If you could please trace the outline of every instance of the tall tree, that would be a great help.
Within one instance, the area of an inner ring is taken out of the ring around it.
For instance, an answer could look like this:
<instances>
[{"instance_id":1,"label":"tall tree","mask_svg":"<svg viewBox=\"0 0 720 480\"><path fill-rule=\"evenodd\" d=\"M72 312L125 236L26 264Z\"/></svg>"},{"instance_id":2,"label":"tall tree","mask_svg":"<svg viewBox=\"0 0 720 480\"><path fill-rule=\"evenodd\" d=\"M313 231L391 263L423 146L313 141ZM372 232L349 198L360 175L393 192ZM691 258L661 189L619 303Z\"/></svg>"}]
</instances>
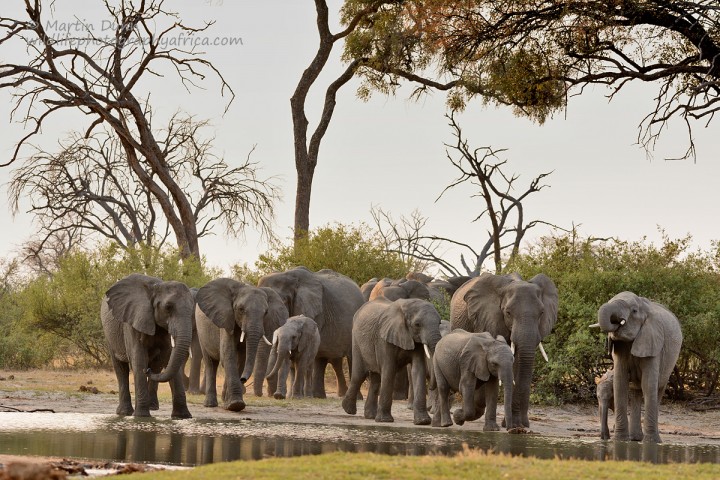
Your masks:
<instances>
[{"instance_id":1,"label":"tall tree","mask_svg":"<svg viewBox=\"0 0 720 480\"><path fill-rule=\"evenodd\" d=\"M191 88L212 74L219 80L220 92L233 94L228 84L216 68L196 50L176 47L177 42L169 41L176 35L197 35L209 29L211 22L196 28L186 25L178 15L165 9L164 0L143 0L139 2L102 2L107 13L102 21L115 26L113 34L102 37L96 35L93 28L78 21L72 38L56 40L47 29L58 6L47 0L24 0L25 15L14 18L0 15L0 89L11 92L14 103L12 117L29 125L29 132L19 140L10 158L2 164L7 165L22 157L24 149L52 117L67 109L87 115L88 120L84 134L87 139L102 125L116 136L130 171L158 205L171 229L183 257L200 255L197 225L192 203L175 177L151 122L151 106L146 100L150 93L143 90L147 77L174 73L186 88ZM28 52L24 59L16 63L6 60L17 57L18 51Z\"/></svg>"},{"instance_id":2,"label":"tall tree","mask_svg":"<svg viewBox=\"0 0 720 480\"><path fill-rule=\"evenodd\" d=\"M334 34L330 31L328 6L326 0L315 0L316 18L319 41L317 52L307 69L303 73L290 100L293 124L294 152L297 180L294 226L294 236L296 240L307 235L310 227L309 216L313 177L317 165L320 145L330 123L336 104L337 93L354 75L358 68L366 59L357 57L349 61L343 72L326 87L322 113L308 140L309 124L305 110L305 106L310 89L314 85L327 62L335 45L353 32L359 25L368 21L383 5L395 2L390 1L370 1L358 8L347 8L340 13L346 28Z\"/></svg>"},{"instance_id":3,"label":"tall tree","mask_svg":"<svg viewBox=\"0 0 720 480\"><path fill-rule=\"evenodd\" d=\"M646 82L652 84L656 92L654 108L641 121L640 141L650 150L668 122L676 118L685 123L689 134L688 148L681 157L694 156L693 120L711 121L720 101L720 11L715 0L676 1L644 0L593 1L539 0L521 1L489 0L403 0L385 8L382 22L365 23L346 41L346 58L367 58L360 71L366 81L362 91L391 91L403 80L414 82L420 92L429 89L448 90L450 106L456 109L478 94L487 102L512 106L516 114L527 116L541 123L589 85L604 85L610 88L610 99L630 83ZM368 0L345 0L358 9Z\"/></svg>"},{"instance_id":4,"label":"tall tree","mask_svg":"<svg viewBox=\"0 0 720 480\"><path fill-rule=\"evenodd\" d=\"M34 240L27 250L31 257L40 259L41 250L47 247L56 248L60 239L79 242L87 238L105 237L125 248L140 243L161 247L169 235L169 227L151 194L130 170L121 144L112 132L97 131L88 139L73 133L58 153L39 152L25 160L20 168L15 170L10 185L11 204L15 214L27 200L39 228ZM208 124L183 115L174 115L166 129L156 133L168 170L184 192L192 207L198 238L208 235L219 222L229 236L241 236L248 225L258 226L265 236L272 236L271 222L278 190L269 180L257 178L257 165L247 158L232 168L212 151L212 138L203 138L201 130Z\"/></svg>"}]
</instances>

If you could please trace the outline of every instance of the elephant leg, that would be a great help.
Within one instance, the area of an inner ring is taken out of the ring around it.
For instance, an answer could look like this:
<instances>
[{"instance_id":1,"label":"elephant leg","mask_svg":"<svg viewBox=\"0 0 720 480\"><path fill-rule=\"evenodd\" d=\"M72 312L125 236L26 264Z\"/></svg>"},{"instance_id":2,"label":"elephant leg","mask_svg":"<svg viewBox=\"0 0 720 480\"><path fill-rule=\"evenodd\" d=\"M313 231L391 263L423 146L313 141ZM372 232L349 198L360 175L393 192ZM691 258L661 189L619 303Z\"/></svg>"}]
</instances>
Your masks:
<instances>
[{"instance_id":1,"label":"elephant leg","mask_svg":"<svg viewBox=\"0 0 720 480\"><path fill-rule=\"evenodd\" d=\"M193 394L199 394L203 393L200 383L201 375L202 351L197 334L193 334L190 350L192 354L192 358L189 359L190 366L188 384L187 392Z\"/></svg>"},{"instance_id":2,"label":"elephant leg","mask_svg":"<svg viewBox=\"0 0 720 480\"><path fill-rule=\"evenodd\" d=\"M381 383L381 377L379 373L375 372L370 372L368 375L368 397L365 403L364 410L364 417L368 419L373 419L377 416L378 408L378 400Z\"/></svg>"},{"instance_id":3,"label":"elephant leg","mask_svg":"<svg viewBox=\"0 0 720 480\"><path fill-rule=\"evenodd\" d=\"M206 355L204 356L205 370L205 396L204 407L218 407L216 382L217 376L217 370L219 362Z\"/></svg>"},{"instance_id":4,"label":"elephant leg","mask_svg":"<svg viewBox=\"0 0 720 480\"><path fill-rule=\"evenodd\" d=\"M115 414L126 416L132 415L134 411L131 398L129 384L129 377L130 367L128 363L119 361L112 355L112 362L118 384L119 396L119 403Z\"/></svg>"},{"instance_id":5,"label":"elephant leg","mask_svg":"<svg viewBox=\"0 0 720 480\"><path fill-rule=\"evenodd\" d=\"M268 364L271 347L263 341L261 341L258 346L254 367L253 376L253 392L255 396L260 397L263 395L263 385L266 375L268 372ZM277 387L277 379L275 376L272 383L268 378L267 383L268 386L267 391L269 396L273 395Z\"/></svg>"},{"instance_id":6,"label":"elephant leg","mask_svg":"<svg viewBox=\"0 0 720 480\"><path fill-rule=\"evenodd\" d=\"M360 390L361 385L367 376L363 362L359 358L358 356L355 356L355 361L349 361L350 371L350 381L348 389L342 401L343 410L347 413L353 415L357 413L357 400Z\"/></svg>"},{"instance_id":7,"label":"elephant leg","mask_svg":"<svg viewBox=\"0 0 720 480\"><path fill-rule=\"evenodd\" d=\"M343 365L343 357L339 357L334 359L330 362L336 375L338 388L338 397L342 397L346 394L348 387L346 380L344 376Z\"/></svg>"},{"instance_id":8,"label":"elephant leg","mask_svg":"<svg viewBox=\"0 0 720 480\"><path fill-rule=\"evenodd\" d=\"M448 427L453 424L450 414L450 407L449 403L450 391L450 386L443 374L436 368L435 375L437 386L436 390L437 404L435 408L432 426Z\"/></svg>"},{"instance_id":9,"label":"elephant leg","mask_svg":"<svg viewBox=\"0 0 720 480\"><path fill-rule=\"evenodd\" d=\"M378 407L378 411L375 417L375 422L394 422L391 412L393 391L396 373L398 369L394 363L394 359L387 359L381 367L380 378L380 383Z\"/></svg>"},{"instance_id":10,"label":"elephant leg","mask_svg":"<svg viewBox=\"0 0 720 480\"><path fill-rule=\"evenodd\" d=\"M149 366L148 352L145 349L136 347L131 355L131 367L133 371L135 394L135 410L133 415L136 417L150 417L150 396L148 384L148 378L146 372Z\"/></svg>"},{"instance_id":11,"label":"elephant leg","mask_svg":"<svg viewBox=\"0 0 720 480\"><path fill-rule=\"evenodd\" d=\"M318 398L326 398L324 379L325 379L325 373L328 361L325 359L321 359L317 358L314 360L313 387L313 397Z\"/></svg>"},{"instance_id":12,"label":"elephant leg","mask_svg":"<svg viewBox=\"0 0 720 480\"><path fill-rule=\"evenodd\" d=\"M292 385L292 398L302 398L304 395L305 369L301 362L300 360L293 363L294 367L295 373Z\"/></svg>"},{"instance_id":13,"label":"elephant leg","mask_svg":"<svg viewBox=\"0 0 720 480\"><path fill-rule=\"evenodd\" d=\"M416 425L431 425L431 419L427 411L426 374L426 363L423 354L415 352L412 358L412 363L410 371L412 376L412 382L410 383L413 389L413 406L414 418L413 423ZM407 377L407 368L402 368L397 376L403 376Z\"/></svg>"},{"instance_id":14,"label":"elephant leg","mask_svg":"<svg viewBox=\"0 0 720 480\"><path fill-rule=\"evenodd\" d=\"M601 432L601 436L600 434L602 440L606 440L610 439L610 434L609 430L608 421L609 407L607 401L602 401L600 405L600 414L601 418L600 422Z\"/></svg>"},{"instance_id":15,"label":"elephant leg","mask_svg":"<svg viewBox=\"0 0 720 480\"><path fill-rule=\"evenodd\" d=\"M613 392L615 411L615 425L614 440L628 440L629 436L628 431L628 399L629 375L623 361L618 356L617 350L622 347L617 342L613 354L614 364Z\"/></svg>"},{"instance_id":16,"label":"elephant leg","mask_svg":"<svg viewBox=\"0 0 720 480\"><path fill-rule=\"evenodd\" d=\"M410 394L411 384L409 380L409 371L404 376L401 371L405 369L401 369L395 377L393 388L393 400L408 400L409 408L412 408L412 404L410 398Z\"/></svg>"},{"instance_id":17,"label":"elephant leg","mask_svg":"<svg viewBox=\"0 0 720 480\"><path fill-rule=\"evenodd\" d=\"M156 411L159 410L158 387L159 387L158 382L152 380L148 380L149 409L152 411Z\"/></svg>"},{"instance_id":18,"label":"elephant leg","mask_svg":"<svg viewBox=\"0 0 720 480\"><path fill-rule=\"evenodd\" d=\"M462 397L463 403L462 408L455 409L453 413L453 419L456 425L463 425L465 421L473 418L477 418L475 414L475 407L476 379L472 372L464 371L460 377L459 386L459 391Z\"/></svg>"},{"instance_id":19,"label":"elephant leg","mask_svg":"<svg viewBox=\"0 0 720 480\"><path fill-rule=\"evenodd\" d=\"M483 431L499 431L500 427L498 426L496 417L498 394L498 378L491 378L488 382L484 384L484 400L485 406L484 410L485 420ZM479 401L481 395L477 395ZM476 411L480 411L479 407Z\"/></svg>"},{"instance_id":20,"label":"elephant leg","mask_svg":"<svg viewBox=\"0 0 720 480\"><path fill-rule=\"evenodd\" d=\"M659 360L655 358L645 360L650 364L649 367L643 366L642 393L644 400L644 420L645 434L643 438L643 442L662 443L659 433L658 419L660 398L663 393L659 388Z\"/></svg>"},{"instance_id":21,"label":"elephant leg","mask_svg":"<svg viewBox=\"0 0 720 480\"><path fill-rule=\"evenodd\" d=\"M169 383L172 395L172 406L171 419L183 419L192 418L192 416L188 409L183 379L183 372L181 371L176 375L170 379Z\"/></svg>"},{"instance_id":22,"label":"elephant leg","mask_svg":"<svg viewBox=\"0 0 720 480\"><path fill-rule=\"evenodd\" d=\"M642 391L631 387L629 394L630 394L629 401L630 405L629 416L630 421L629 424L629 436L632 441L643 441L643 431L641 422L642 408ZM646 421L647 419L647 413L646 415Z\"/></svg>"},{"instance_id":23,"label":"elephant leg","mask_svg":"<svg viewBox=\"0 0 720 480\"><path fill-rule=\"evenodd\" d=\"M220 345L221 359L225 372L225 377L223 393L223 407L227 410L236 412L241 411L245 408L245 403L243 397L244 387L240 381L241 361L244 366L244 357L245 347L236 348L234 335L228 333L223 330L221 333Z\"/></svg>"}]
</instances>

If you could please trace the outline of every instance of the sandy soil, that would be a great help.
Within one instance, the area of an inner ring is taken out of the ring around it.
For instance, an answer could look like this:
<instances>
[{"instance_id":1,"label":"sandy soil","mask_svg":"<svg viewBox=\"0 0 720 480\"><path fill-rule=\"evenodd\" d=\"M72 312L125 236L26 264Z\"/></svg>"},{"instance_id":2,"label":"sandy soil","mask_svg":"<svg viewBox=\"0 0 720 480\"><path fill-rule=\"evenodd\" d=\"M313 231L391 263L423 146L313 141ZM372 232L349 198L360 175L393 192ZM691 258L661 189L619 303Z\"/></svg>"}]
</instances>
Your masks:
<instances>
[{"instance_id":1,"label":"sandy soil","mask_svg":"<svg viewBox=\"0 0 720 480\"><path fill-rule=\"evenodd\" d=\"M57 412L106 413L113 414L117 405L116 384L113 373L104 371L0 371L0 411L27 411L47 409ZM265 397L258 398L248 392L246 396L247 407L243 411L235 413L219 408L207 408L202 405L204 397L200 395L188 395L189 408L194 417L212 419L243 418L263 421L330 424L372 425L373 421L362 418L362 401L358 402L358 415L352 416L345 413L335 392L330 390L327 400L293 400L279 401ZM662 404L660 414L660 432L665 443L693 445L702 444L720 445L720 410L695 411L682 404ZM545 436L570 438L587 437L599 438L599 419L596 406L589 404L557 407L530 405L531 433ZM396 402L393 406L396 427L412 427L412 412L405 407L405 402ZM160 386L161 408L152 414L157 417L170 417L169 390L166 386ZM448 428L459 429L482 430L482 420ZM0 456L0 463L8 463L12 458ZM498 417L502 416L502 409L498 408Z\"/></svg>"}]
</instances>

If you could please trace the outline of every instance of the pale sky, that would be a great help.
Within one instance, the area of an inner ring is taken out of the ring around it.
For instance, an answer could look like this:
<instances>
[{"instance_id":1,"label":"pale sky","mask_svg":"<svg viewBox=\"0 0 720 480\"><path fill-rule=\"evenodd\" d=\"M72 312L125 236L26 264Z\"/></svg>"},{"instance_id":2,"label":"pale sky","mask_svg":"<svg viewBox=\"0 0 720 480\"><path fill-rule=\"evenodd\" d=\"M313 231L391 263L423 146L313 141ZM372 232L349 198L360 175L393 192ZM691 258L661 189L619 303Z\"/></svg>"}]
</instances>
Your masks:
<instances>
[{"instance_id":1,"label":"pale sky","mask_svg":"<svg viewBox=\"0 0 720 480\"><path fill-rule=\"evenodd\" d=\"M697 247L709 248L711 240L720 239L714 213L720 197L716 184L720 177L720 138L714 125L695 124L697 162L663 160L683 153L687 147L684 126L678 124L665 133L651 160L636 142L639 122L652 108L656 85L637 85L608 102L605 90L597 88L571 100L568 109L541 126L513 115L509 108L484 107L478 100L457 117L471 145L508 149L501 158L509 160L505 172L520 174L520 189L539 173L555 171L546 181L551 187L531 196L525 206L527 219L540 219L568 228L579 223L581 235L659 240L658 225L674 238L692 233ZM357 79L341 90L332 123L322 144L313 187L310 220L312 229L335 221L347 224L372 223L371 206L378 206L399 218L417 209L430 219L426 231L476 245L478 250L487 237L486 226L470 222L482 209L469 186L455 189L435 203L435 199L458 174L446 158L443 143L453 141L447 122L444 94L435 93L417 102L408 100L409 88L390 98L376 93L367 104L356 97ZM205 35L212 37L240 37L243 45L206 47L207 57L219 68L238 96L224 116L224 104L213 81L187 95L174 77L148 84L156 116L167 116L180 109L214 123L217 149L232 166L243 160L254 145L258 146L251 158L262 166L261 177L276 175L284 198L277 206L276 233L285 240L291 236L295 193L295 176L289 99L303 70L309 65L317 46L314 4L308 0L262 2L246 0L180 0L171 2L187 23L217 22ZM244 241L224 239L220 227L217 236L201 239L201 250L211 264L226 269L233 263L252 263L267 247L252 230ZM70 23L76 17L102 29L100 1L56 0L56 18ZM13 220L7 207L2 213L5 227L0 242L1 255L8 257L31 232L29 216L21 212ZM312 91L307 107L311 128L315 125L326 85L342 70L339 44L328 66ZM0 130L0 155L6 160L24 130L21 124ZM85 118L61 121L59 117L43 131L42 141L50 145L76 122L87 122ZM9 119L8 94L0 93L0 118ZM336 21L341 1L329 1L331 16ZM10 169L0 171L4 199ZM550 231L540 227L529 234L529 242ZM449 250L447 259L459 266L459 254ZM21 0L4 1L4 10L15 4L22 8ZM2 48L0 58L9 58Z\"/></svg>"}]
</instances>

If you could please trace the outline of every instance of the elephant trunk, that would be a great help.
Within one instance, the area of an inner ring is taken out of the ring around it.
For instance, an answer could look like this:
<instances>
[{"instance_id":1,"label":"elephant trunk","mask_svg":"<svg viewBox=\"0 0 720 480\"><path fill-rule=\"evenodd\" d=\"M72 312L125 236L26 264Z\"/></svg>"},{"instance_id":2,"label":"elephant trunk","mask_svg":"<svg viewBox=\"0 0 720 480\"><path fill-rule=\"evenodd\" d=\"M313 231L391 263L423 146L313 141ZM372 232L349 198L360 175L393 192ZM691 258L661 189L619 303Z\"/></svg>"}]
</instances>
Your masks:
<instances>
[{"instance_id":1,"label":"elephant trunk","mask_svg":"<svg viewBox=\"0 0 720 480\"><path fill-rule=\"evenodd\" d=\"M258 349L258 345L264 334L261 328L250 326L244 332L244 341L247 342L245 352L246 352L244 369L241 375L240 379L243 384L246 383L252 374L255 365L255 361Z\"/></svg>"},{"instance_id":2,"label":"elephant trunk","mask_svg":"<svg viewBox=\"0 0 720 480\"><path fill-rule=\"evenodd\" d=\"M282 367L284 363L290 361L290 352L287 348L282 348L278 342L273 348L270 359L271 363L274 359L274 363L272 363L272 370L267 374L266 378L273 380L275 379L279 371Z\"/></svg>"},{"instance_id":3,"label":"elephant trunk","mask_svg":"<svg viewBox=\"0 0 720 480\"><path fill-rule=\"evenodd\" d=\"M516 373L513 397L512 400L512 414L514 426L529 427L529 422L526 417L529 406L530 388L534 366L535 356L537 348L537 344L531 344L525 345L521 344L516 346L515 360L514 369Z\"/></svg>"},{"instance_id":4,"label":"elephant trunk","mask_svg":"<svg viewBox=\"0 0 720 480\"><path fill-rule=\"evenodd\" d=\"M180 372L184 366L188 358L192 339L192 327L189 322L186 329L182 323L177 325L183 325L181 328L177 328L177 333L171 330L170 334L174 339L174 343L168 363L164 370L158 374L150 374L149 379L156 382L167 382Z\"/></svg>"},{"instance_id":5,"label":"elephant trunk","mask_svg":"<svg viewBox=\"0 0 720 480\"><path fill-rule=\"evenodd\" d=\"M615 302L609 302L601 306L598 312L598 323L601 330L608 333L616 331L625 321L627 317L626 309L622 303L617 301Z\"/></svg>"},{"instance_id":6,"label":"elephant trunk","mask_svg":"<svg viewBox=\"0 0 720 480\"><path fill-rule=\"evenodd\" d=\"M505 425L508 430L513 428L513 417L512 413L513 393L514 386L513 383L513 375L512 366L510 365L506 368L502 369L499 373L499 377L503 385L504 393L504 405Z\"/></svg>"}]
</instances>

